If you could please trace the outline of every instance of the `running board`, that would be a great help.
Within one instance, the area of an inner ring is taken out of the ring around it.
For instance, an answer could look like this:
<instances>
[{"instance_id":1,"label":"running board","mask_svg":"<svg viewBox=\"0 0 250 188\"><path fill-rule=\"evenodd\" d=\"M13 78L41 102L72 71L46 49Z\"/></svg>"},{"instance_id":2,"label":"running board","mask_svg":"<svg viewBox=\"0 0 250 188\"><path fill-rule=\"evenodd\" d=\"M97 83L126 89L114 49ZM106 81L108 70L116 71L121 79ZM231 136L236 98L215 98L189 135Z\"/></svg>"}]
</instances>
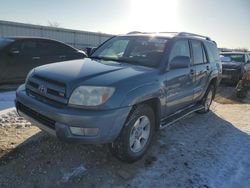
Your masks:
<instances>
[{"instance_id":1,"label":"running board","mask_svg":"<svg viewBox=\"0 0 250 188\"><path fill-rule=\"evenodd\" d=\"M183 110L177 112L167 117L162 119L160 125L160 129L163 129L169 126L183 118L190 114L199 110L202 110L204 107L201 105L196 105L192 106Z\"/></svg>"}]
</instances>

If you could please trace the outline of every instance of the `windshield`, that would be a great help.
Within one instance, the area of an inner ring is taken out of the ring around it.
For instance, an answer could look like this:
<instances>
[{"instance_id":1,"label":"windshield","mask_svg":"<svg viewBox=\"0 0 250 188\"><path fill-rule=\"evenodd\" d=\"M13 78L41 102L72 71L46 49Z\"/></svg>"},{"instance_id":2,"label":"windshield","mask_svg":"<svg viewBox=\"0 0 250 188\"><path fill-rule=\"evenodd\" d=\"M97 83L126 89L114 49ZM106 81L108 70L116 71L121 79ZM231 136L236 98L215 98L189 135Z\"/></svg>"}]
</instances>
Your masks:
<instances>
[{"instance_id":1,"label":"windshield","mask_svg":"<svg viewBox=\"0 0 250 188\"><path fill-rule=\"evenodd\" d=\"M162 57L167 42L166 38L151 37L137 36L119 36L115 37L108 41L96 50L91 56L91 58L96 58L106 60L110 60L135 64L152 67L157 67Z\"/></svg>"},{"instance_id":2,"label":"windshield","mask_svg":"<svg viewBox=\"0 0 250 188\"><path fill-rule=\"evenodd\" d=\"M244 62L244 55L242 54L221 54L222 57L228 57L229 58L231 62ZM224 60L223 59L223 58L221 60L224 62L228 62Z\"/></svg>"},{"instance_id":3,"label":"windshield","mask_svg":"<svg viewBox=\"0 0 250 188\"><path fill-rule=\"evenodd\" d=\"M0 38L0 49L4 48L6 46L12 42L14 41L10 39L6 39Z\"/></svg>"}]
</instances>

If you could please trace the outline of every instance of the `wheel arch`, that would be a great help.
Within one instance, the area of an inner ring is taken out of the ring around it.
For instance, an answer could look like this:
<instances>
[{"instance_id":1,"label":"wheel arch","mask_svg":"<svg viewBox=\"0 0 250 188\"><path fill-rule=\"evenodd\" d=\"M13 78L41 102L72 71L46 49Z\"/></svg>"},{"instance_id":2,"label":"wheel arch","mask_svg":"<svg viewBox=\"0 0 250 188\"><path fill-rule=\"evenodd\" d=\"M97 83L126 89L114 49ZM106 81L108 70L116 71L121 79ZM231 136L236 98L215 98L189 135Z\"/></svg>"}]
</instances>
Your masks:
<instances>
[{"instance_id":1,"label":"wheel arch","mask_svg":"<svg viewBox=\"0 0 250 188\"><path fill-rule=\"evenodd\" d=\"M216 90L217 92L218 82L218 78L217 77L213 77L210 81L208 85L207 89L211 86L209 85L213 85L214 86L214 90L213 99L215 98Z\"/></svg>"},{"instance_id":2,"label":"wheel arch","mask_svg":"<svg viewBox=\"0 0 250 188\"><path fill-rule=\"evenodd\" d=\"M140 102L133 105L133 108L135 108L140 105L145 104L151 107L154 113L155 117L155 131L159 130L160 125L161 113L162 109L161 111L161 104L160 99L156 97L157 98L151 98Z\"/></svg>"}]
</instances>

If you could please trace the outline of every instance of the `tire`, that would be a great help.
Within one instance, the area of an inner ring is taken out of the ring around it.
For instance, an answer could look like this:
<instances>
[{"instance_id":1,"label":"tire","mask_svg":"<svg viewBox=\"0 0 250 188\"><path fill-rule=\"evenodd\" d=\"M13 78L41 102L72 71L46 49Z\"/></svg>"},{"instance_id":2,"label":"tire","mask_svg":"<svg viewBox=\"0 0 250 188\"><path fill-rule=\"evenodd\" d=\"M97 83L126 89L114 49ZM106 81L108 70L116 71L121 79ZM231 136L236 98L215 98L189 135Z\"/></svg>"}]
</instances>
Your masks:
<instances>
[{"instance_id":1,"label":"tire","mask_svg":"<svg viewBox=\"0 0 250 188\"><path fill-rule=\"evenodd\" d=\"M200 110L197 111L197 113L204 114L202 113L206 113L210 111L210 107L213 99L215 95L215 86L212 84L211 83L207 90L205 95L204 96L204 97L201 102L204 108Z\"/></svg>"},{"instance_id":2,"label":"tire","mask_svg":"<svg viewBox=\"0 0 250 188\"><path fill-rule=\"evenodd\" d=\"M237 97L242 99L246 97L247 95L247 91L245 90L240 90L236 92L236 95Z\"/></svg>"},{"instance_id":3,"label":"tire","mask_svg":"<svg viewBox=\"0 0 250 188\"><path fill-rule=\"evenodd\" d=\"M148 149L151 143L155 128L155 116L153 111L151 107L145 104L143 104L133 108L128 117L120 134L113 143L109 144L109 149L112 154L117 158L122 161L130 163L134 162L140 159L145 153Z\"/></svg>"}]
</instances>

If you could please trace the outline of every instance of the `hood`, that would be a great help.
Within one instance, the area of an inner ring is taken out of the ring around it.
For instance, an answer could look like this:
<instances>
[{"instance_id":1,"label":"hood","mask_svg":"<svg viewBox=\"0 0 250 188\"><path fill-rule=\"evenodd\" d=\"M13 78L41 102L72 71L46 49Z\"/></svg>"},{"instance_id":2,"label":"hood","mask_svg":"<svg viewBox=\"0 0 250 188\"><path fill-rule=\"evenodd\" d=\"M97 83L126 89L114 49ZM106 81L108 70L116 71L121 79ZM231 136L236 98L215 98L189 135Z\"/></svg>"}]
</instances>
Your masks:
<instances>
[{"instance_id":1,"label":"hood","mask_svg":"<svg viewBox=\"0 0 250 188\"><path fill-rule=\"evenodd\" d=\"M222 62L222 66L223 68L232 69L238 69L242 67L243 63L241 62Z\"/></svg>"},{"instance_id":2,"label":"hood","mask_svg":"<svg viewBox=\"0 0 250 188\"><path fill-rule=\"evenodd\" d=\"M133 77L133 76L142 74L153 69L151 68L142 66L138 66L130 64L115 62L113 61L95 60L88 58L76 60L54 63L42 66L35 68L34 74L38 76L53 80L64 83L70 87L74 87L75 85L83 83L89 85L87 84L93 85L91 84L98 85L112 85L112 83L117 82L122 79Z\"/></svg>"}]
</instances>

